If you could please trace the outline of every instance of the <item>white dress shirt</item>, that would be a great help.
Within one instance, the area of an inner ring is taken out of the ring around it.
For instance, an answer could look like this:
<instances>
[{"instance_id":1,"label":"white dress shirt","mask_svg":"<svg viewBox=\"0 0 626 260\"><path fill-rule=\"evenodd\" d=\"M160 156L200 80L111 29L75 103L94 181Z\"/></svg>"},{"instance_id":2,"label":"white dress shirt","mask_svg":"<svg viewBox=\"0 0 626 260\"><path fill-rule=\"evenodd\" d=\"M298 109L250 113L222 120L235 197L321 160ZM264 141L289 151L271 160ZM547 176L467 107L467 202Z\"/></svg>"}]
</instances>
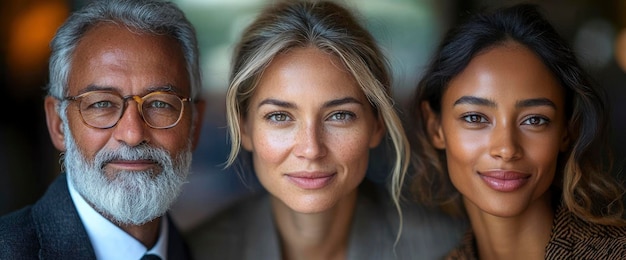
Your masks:
<instances>
[{"instance_id":1,"label":"white dress shirt","mask_svg":"<svg viewBox=\"0 0 626 260\"><path fill-rule=\"evenodd\" d=\"M148 253L158 255L161 259L166 260L167 256L168 229L167 216L161 217L161 225L158 239L154 247L148 250L143 244L97 212L84 199L75 189L68 175L68 185L70 194L89 237L97 259L102 260L121 260L125 259L134 260L139 260L143 255Z\"/></svg>"}]
</instances>

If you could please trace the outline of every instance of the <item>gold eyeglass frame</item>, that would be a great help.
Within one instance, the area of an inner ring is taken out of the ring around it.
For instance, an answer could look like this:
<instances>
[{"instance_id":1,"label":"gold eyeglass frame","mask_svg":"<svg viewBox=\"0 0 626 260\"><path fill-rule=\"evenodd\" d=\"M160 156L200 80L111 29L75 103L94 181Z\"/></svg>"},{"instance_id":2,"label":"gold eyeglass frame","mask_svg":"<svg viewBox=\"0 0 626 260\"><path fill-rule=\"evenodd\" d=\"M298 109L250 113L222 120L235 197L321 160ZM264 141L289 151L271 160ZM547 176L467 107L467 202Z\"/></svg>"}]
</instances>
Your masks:
<instances>
[{"instance_id":1,"label":"gold eyeglass frame","mask_svg":"<svg viewBox=\"0 0 626 260\"><path fill-rule=\"evenodd\" d=\"M78 109L81 119L85 125L93 128L100 129L109 129L115 127L123 116L125 111L128 106L128 102L127 101L131 99L135 101L140 115L145 124L154 129L166 129L171 128L177 125L181 119L184 113L185 109L184 102L191 102L193 98L186 98L170 92L162 91L155 91L148 93L144 96L134 95L123 96L118 93L113 91L108 91L96 90L92 91L86 92L76 96L65 97L64 100L81 102L82 98L91 94L98 93L105 93L112 94L118 96L122 99L124 105L118 119L111 126L105 127L100 127L94 126L86 122L82 114L82 110L80 108L80 102L79 105L79 109ZM171 95L176 97L181 101L182 107L178 118L175 122L170 125L162 127L158 127L154 126L147 121L143 113L142 106L145 99L156 94L162 94Z\"/></svg>"}]
</instances>

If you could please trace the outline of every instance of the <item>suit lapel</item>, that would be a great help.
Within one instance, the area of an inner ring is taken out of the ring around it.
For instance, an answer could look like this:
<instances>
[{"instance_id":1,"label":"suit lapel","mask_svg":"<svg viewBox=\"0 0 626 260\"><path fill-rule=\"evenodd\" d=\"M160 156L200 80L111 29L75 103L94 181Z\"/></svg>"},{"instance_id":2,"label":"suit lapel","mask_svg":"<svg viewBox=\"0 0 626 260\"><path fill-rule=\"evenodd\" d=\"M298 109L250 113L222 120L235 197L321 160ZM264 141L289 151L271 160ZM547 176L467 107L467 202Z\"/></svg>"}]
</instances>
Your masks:
<instances>
[{"instance_id":1,"label":"suit lapel","mask_svg":"<svg viewBox=\"0 0 626 260\"><path fill-rule=\"evenodd\" d=\"M383 205L379 196L379 192L372 183L366 180L359 186L359 194L350 232L347 259L387 259L395 257L387 253L393 253L393 241L397 227L388 222L386 216L387 212Z\"/></svg>"},{"instance_id":2,"label":"suit lapel","mask_svg":"<svg viewBox=\"0 0 626 260\"><path fill-rule=\"evenodd\" d=\"M167 217L168 223L168 243L167 248L168 259L177 259L184 260L191 259L190 252L187 244L186 244L170 216Z\"/></svg>"},{"instance_id":3,"label":"suit lapel","mask_svg":"<svg viewBox=\"0 0 626 260\"><path fill-rule=\"evenodd\" d=\"M279 243L279 237L275 223L275 219L272 210L270 195L264 194L260 201L254 205L251 205L248 211L248 218L245 222L240 224L246 226L245 230L245 234L242 238L244 241L242 247L243 255L242 259L282 259L281 252L281 247Z\"/></svg>"},{"instance_id":4,"label":"suit lapel","mask_svg":"<svg viewBox=\"0 0 626 260\"><path fill-rule=\"evenodd\" d=\"M67 184L66 174L61 174L50 186L42 198L33 206L32 217L38 232L39 241L41 248L39 253L40 259L95 259L95 254L88 236L71 198L69 192Z\"/></svg>"}]
</instances>

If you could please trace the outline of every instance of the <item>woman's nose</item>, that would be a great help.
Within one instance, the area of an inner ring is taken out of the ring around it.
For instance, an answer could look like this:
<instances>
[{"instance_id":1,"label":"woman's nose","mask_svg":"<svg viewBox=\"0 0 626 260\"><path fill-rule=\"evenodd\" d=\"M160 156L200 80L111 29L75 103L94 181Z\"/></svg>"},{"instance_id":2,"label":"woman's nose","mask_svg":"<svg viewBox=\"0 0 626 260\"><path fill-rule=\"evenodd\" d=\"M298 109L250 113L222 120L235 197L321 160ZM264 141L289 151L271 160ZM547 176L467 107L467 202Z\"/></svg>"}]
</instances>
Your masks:
<instances>
[{"instance_id":1,"label":"woman's nose","mask_svg":"<svg viewBox=\"0 0 626 260\"><path fill-rule=\"evenodd\" d=\"M506 161L514 160L520 158L522 153L521 148L519 144L518 136L517 132L514 127L506 125L495 126L491 134L490 147L490 153L492 157L496 157Z\"/></svg>"},{"instance_id":2,"label":"woman's nose","mask_svg":"<svg viewBox=\"0 0 626 260\"><path fill-rule=\"evenodd\" d=\"M326 147L324 141L324 130L319 124L315 123L303 123L299 129L296 138L296 143L294 149L294 154L299 157L309 159L316 159L322 157L326 155Z\"/></svg>"}]
</instances>

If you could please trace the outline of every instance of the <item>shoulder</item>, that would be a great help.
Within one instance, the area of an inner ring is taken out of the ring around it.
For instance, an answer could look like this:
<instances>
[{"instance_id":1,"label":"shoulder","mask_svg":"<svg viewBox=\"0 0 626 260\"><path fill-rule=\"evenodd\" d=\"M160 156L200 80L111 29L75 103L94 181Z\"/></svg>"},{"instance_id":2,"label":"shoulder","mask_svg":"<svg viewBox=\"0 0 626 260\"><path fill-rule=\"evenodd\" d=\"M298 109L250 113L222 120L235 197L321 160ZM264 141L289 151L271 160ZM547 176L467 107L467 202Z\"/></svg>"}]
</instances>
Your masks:
<instances>
[{"instance_id":1,"label":"shoulder","mask_svg":"<svg viewBox=\"0 0 626 260\"><path fill-rule=\"evenodd\" d=\"M245 259L245 250L257 248L261 240L270 240L275 234L273 223L269 196L265 193L258 193L244 198L234 203L230 206L222 210L185 234L186 239L195 258L198 259Z\"/></svg>"},{"instance_id":2,"label":"shoulder","mask_svg":"<svg viewBox=\"0 0 626 260\"><path fill-rule=\"evenodd\" d=\"M38 238L35 225L32 216L32 209L30 205L17 211L11 213L4 216L0 217L0 259L11 259L18 258L37 253L39 247Z\"/></svg>"},{"instance_id":3,"label":"shoulder","mask_svg":"<svg viewBox=\"0 0 626 260\"><path fill-rule=\"evenodd\" d=\"M270 212L269 196L265 193L248 196L237 201L225 208L219 211L215 214L187 233L187 237L201 237L221 231L233 231L244 228L240 223L246 223L251 219L257 218L258 214L264 211Z\"/></svg>"},{"instance_id":4,"label":"shoulder","mask_svg":"<svg viewBox=\"0 0 626 260\"><path fill-rule=\"evenodd\" d=\"M446 213L435 207L428 207L420 204L406 201L402 205L403 221L403 225L400 242L397 244L410 255L417 255L421 258L434 259L439 259L459 244L463 235L469 228L469 223L463 216L454 217Z\"/></svg>"},{"instance_id":5,"label":"shoulder","mask_svg":"<svg viewBox=\"0 0 626 260\"><path fill-rule=\"evenodd\" d=\"M565 209L560 209L557 213L554 223L551 238L546 250L547 256L563 256L571 258L623 259L626 258L626 227L611 226L596 224L584 221Z\"/></svg>"},{"instance_id":6,"label":"shoulder","mask_svg":"<svg viewBox=\"0 0 626 260\"><path fill-rule=\"evenodd\" d=\"M56 179L48 188L42 197L34 204L8 214L0 218L0 259L7 259L20 258L38 254L41 243L40 239L43 231L41 227L42 221L48 221L50 213L46 208L59 208L57 203L60 198L58 190L62 190L62 185L65 180L64 176Z\"/></svg>"},{"instance_id":7,"label":"shoulder","mask_svg":"<svg viewBox=\"0 0 626 260\"><path fill-rule=\"evenodd\" d=\"M405 200L400 203L401 216L387 189L382 186L374 188L368 187L364 189L360 187L356 214L352 228L353 237L359 246L366 245L370 248L375 248L390 252L396 255L398 259L412 258L427 259L439 259L458 244L463 234L469 226L464 217L455 218L436 208L428 207ZM367 237L367 239L354 238L356 234L361 237ZM395 245L397 237L399 239Z\"/></svg>"},{"instance_id":8,"label":"shoulder","mask_svg":"<svg viewBox=\"0 0 626 260\"><path fill-rule=\"evenodd\" d=\"M444 212L437 207L431 207L411 201L407 198L402 198L399 204L402 218L398 209L391 198L391 196L387 189L381 187L373 191L361 192L360 199L368 201L370 211L385 212L384 218L395 231L402 221L402 235L401 239L411 241L415 243L438 243L444 241L451 241L456 244L458 242L469 227L468 220L463 216L454 217Z\"/></svg>"},{"instance_id":9,"label":"shoulder","mask_svg":"<svg viewBox=\"0 0 626 260\"><path fill-rule=\"evenodd\" d=\"M37 202L30 206L5 216L0 221L0 259L27 259L31 256L39 256L54 259L62 257L89 259L95 258L90 241L68 191L65 175L63 174L53 181L44 194ZM4 250L4 246L12 250ZM3 257L9 253L11 257Z\"/></svg>"},{"instance_id":10,"label":"shoulder","mask_svg":"<svg viewBox=\"0 0 626 260\"><path fill-rule=\"evenodd\" d=\"M474 234L472 230L468 229L462 239L459 245L449 252L444 258L448 260L465 260L478 259L476 248L476 243Z\"/></svg>"}]
</instances>

